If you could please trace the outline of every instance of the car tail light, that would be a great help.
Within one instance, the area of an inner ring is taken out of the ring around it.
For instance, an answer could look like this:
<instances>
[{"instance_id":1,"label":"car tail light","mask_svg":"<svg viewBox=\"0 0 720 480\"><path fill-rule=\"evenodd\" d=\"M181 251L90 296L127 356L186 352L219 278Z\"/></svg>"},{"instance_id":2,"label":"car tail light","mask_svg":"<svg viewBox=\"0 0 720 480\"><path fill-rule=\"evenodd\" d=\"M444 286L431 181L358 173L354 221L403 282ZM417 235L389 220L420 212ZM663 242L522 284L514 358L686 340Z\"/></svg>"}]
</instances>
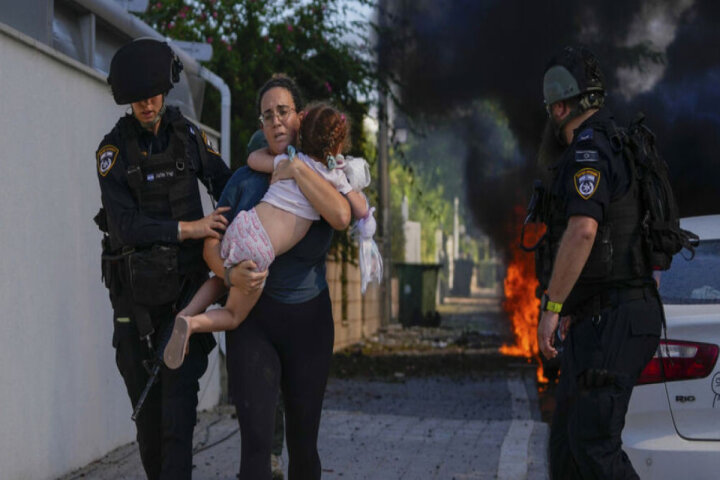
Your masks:
<instances>
[{"instance_id":1,"label":"car tail light","mask_svg":"<svg viewBox=\"0 0 720 480\"><path fill-rule=\"evenodd\" d=\"M638 380L637 384L644 384L693 379L706 377L713 371L718 355L718 345L702 343L670 340L661 340L658 349L653 357L643 370Z\"/></svg>"}]
</instances>

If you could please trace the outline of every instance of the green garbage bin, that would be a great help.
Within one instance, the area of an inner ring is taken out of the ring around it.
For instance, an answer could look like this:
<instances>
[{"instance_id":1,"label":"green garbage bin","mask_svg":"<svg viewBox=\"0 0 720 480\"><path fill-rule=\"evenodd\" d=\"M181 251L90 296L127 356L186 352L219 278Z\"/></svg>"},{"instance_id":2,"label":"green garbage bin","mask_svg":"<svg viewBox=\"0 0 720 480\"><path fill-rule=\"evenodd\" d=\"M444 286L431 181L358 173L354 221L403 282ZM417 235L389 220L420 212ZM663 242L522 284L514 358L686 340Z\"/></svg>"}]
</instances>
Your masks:
<instances>
[{"instance_id":1,"label":"green garbage bin","mask_svg":"<svg viewBox=\"0 0 720 480\"><path fill-rule=\"evenodd\" d=\"M438 284L438 275L441 264L419 264L395 263L394 267L398 282L399 322L404 326L420 325L425 326L439 326L440 318L436 308L436 299Z\"/></svg>"}]
</instances>

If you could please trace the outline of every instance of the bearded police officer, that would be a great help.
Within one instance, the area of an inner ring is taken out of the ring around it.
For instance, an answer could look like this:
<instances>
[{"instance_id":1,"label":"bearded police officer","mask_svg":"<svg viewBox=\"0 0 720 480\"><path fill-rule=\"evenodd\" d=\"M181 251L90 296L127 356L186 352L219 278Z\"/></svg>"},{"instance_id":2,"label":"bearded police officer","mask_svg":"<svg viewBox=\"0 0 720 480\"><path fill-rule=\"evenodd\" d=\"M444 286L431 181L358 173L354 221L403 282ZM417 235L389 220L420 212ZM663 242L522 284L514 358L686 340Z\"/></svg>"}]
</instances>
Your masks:
<instances>
[{"instance_id":1,"label":"bearded police officer","mask_svg":"<svg viewBox=\"0 0 720 480\"><path fill-rule=\"evenodd\" d=\"M149 378L149 368L157 358L168 325L176 313L206 279L208 270L202 259L202 239L209 236L219 238L227 223L220 209L204 217L198 185L198 178L213 196L219 196L231 172L198 128L183 116L177 108L166 105L166 94L179 79L182 65L167 43L142 38L120 48L112 59L108 80L117 105L131 104L131 112L120 119L98 148L96 158L103 208L96 219L107 234L103 242L103 274L114 311L113 344L116 350L116 362L133 405L137 404ZM190 479L192 467L192 438L196 417L198 380L207 368L207 353L216 345L210 333L191 337L188 354L181 368L175 371L159 366L158 381L149 391L136 418L137 439L144 468L149 479Z\"/></svg>"},{"instance_id":2,"label":"bearded police officer","mask_svg":"<svg viewBox=\"0 0 720 480\"><path fill-rule=\"evenodd\" d=\"M641 240L641 209L638 188L616 137L613 117L604 105L604 83L597 60L588 49L568 47L551 60L545 73L543 88L549 118L539 158L551 183L545 202L546 240L538 251L538 275L545 292L541 301L542 312L538 330L539 347L546 358L554 358L562 347L562 363L550 440L550 462L552 479L613 479L638 478L621 444L621 435L629 399L636 380L658 345L662 322L662 309Z\"/></svg>"}]
</instances>

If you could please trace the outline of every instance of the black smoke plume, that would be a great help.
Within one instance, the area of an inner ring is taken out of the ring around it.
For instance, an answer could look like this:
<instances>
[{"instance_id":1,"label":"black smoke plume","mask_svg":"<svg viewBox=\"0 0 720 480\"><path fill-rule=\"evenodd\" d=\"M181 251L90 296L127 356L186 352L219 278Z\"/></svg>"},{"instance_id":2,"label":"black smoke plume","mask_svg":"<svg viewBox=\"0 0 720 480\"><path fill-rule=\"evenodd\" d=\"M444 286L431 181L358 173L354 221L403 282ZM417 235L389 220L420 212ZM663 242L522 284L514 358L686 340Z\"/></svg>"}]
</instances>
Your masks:
<instances>
[{"instance_id":1,"label":"black smoke plume","mask_svg":"<svg viewBox=\"0 0 720 480\"><path fill-rule=\"evenodd\" d=\"M457 111L468 124L458 129L458 141L467 144L467 198L478 224L501 249L512 241L507 224L518 216L512 210L527 203L534 175L537 150L546 116L542 102L542 76L548 59L566 45L586 44L599 58L606 78L609 105L621 125L631 119L637 111L645 112L649 126L656 132L661 150L669 165L682 216L720 213L720 63L720 3L715 0L606 0L601 2L501 0L389 0L384 3L391 15L389 32L381 40L381 64L387 65L396 77L403 106L411 115L445 115ZM498 104L516 141L518 160L511 169L496 167L501 157L492 147L493 128L480 115L466 114L475 102L485 100Z\"/></svg>"}]
</instances>

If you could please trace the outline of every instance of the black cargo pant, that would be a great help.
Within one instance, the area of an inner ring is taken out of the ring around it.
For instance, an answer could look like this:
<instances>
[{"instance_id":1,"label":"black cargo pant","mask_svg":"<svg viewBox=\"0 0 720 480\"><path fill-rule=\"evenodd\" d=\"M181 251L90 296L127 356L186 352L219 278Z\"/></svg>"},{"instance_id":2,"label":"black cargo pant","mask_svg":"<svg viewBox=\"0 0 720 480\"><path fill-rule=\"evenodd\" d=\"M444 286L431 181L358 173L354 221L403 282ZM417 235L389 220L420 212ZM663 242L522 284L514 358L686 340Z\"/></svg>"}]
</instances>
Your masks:
<instances>
[{"instance_id":1,"label":"black cargo pant","mask_svg":"<svg viewBox=\"0 0 720 480\"><path fill-rule=\"evenodd\" d=\"M214 344L209 334L192 335L189 344L189 352L180 368L174 371L162 366L158 380L152 388L136 421L137 440L144 469L149 480L190 480L192 475L192 444L193 432L196 422L196 410L198 402L199 379L208 366L207 354ZM115 307L113 344L116 349L116 364L123 378L133 407L135 406L147 382L149 374L142 362L151 356L146 342L140 339L136 325L130 318L124 302L117 302ZM158 346L161 327L172 320L172 305L151 308L151 315L157 331L153 336L153 345ZM129 407L128 416L133 411Z\"/></svg>"},{"instance_id":2,"label":"black cargo pant","mask_svg":"<svg viewBox=\"0 0 720 480\"><path fill-rule=\"evenodd\" d=\"M282 398L282 394L280 394L276 407L275 418L275 424L273 436L272 454L278 457L282 455L284 440L284 418L285 414L283 401Z\"/></svg>"},{"instance_id":3,"label":"black cargo pant","mask_svg":"<svg viewBox=\"0 0 720 480\"><path fill-rule=\"evenodd\" d=\"M621 435L631 393L639 374L652 357L658 345L663 316L662 308L654 288L639 289L640 297L629 300L622 290L614 290L605 294L608 306L599 309L597 314L585 313L573 317L574 322L563 345L561 374L556 396L556 406L552 423L549 448L551 476L552 480L581 479L615 480L639 478L622 447Z\"/></svg>"}]
</instances>

